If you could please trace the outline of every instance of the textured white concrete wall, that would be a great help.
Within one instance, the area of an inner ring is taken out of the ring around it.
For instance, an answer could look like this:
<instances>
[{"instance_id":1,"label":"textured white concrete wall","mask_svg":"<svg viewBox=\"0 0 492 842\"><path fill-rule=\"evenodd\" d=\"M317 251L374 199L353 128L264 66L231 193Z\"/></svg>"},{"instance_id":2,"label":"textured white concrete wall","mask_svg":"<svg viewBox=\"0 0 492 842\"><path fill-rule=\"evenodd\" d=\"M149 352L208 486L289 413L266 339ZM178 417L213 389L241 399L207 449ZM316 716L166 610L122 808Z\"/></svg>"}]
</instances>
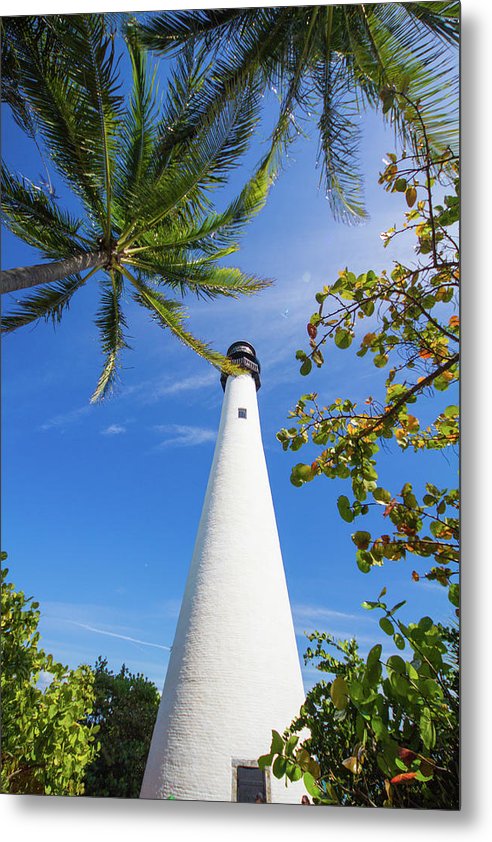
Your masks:
<instances>
[{"instance_id":1,"label":"textured white concrete wall","mask_svg":"<svg viewBox=\"0 0 492 842\"><path fill-rule=\"evenodd\" d=\"M254 760L269 750L272 727L282 732L296 714L304 700L303 685L271 494L262 443L255 384L250 374L228 379L217 442L193 555L141 792L141 798L165 798L171 794L180 799L226 801L232 800L232 764L235 759ZM272 802L299 803L304 789L301 781L287 787L271 775ZM247 409L247 419L238 418L239 407Z\"/></svg>"}]
</instances>

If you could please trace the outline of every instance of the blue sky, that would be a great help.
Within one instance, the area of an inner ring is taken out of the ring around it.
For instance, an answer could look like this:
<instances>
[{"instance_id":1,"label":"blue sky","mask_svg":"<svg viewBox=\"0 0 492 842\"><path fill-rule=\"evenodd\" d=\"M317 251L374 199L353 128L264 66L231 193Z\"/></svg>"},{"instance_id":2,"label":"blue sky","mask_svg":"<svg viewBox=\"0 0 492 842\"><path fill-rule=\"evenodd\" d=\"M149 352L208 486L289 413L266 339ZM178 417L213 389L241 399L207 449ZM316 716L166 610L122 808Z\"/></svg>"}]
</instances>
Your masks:
<instances>
[{"instance_id":1,"label":"blue sky","mask_svg":"<svg viewBox=\"0 0 492 842\"><path fill-rule=\"evenodd\" d=\"M42 645L70 667L105 656L114 670L124 663L162 686L211 462L223 395L216 371L159 328L129 301L125 304L132 350L124 355L119 392L99 406L88 405L103 363L93 318L98 303L95 282L78 292L58 328L42 322L3 339L3 547L9 554L8 567L17 586L40 601ZM317 390L324 404L340 396L359 400L382 392L382 374L367 361L333 348L324 367L307 378L299 377L295 349L307 346L306 324L314 308L314 293L346 266L356 272L389 267L402 247L384 250L379 234L403 215L403 200L399 194L387 195L376 182L385 154L395 148L392 132L382 128L379 118L369 113L361 122L364 132L362 159L370 221L353 228L334 222L315 170L316 132L295 145L262 213L248 227L233 262L246 271L275 279L275 285L258 295L238 301L198 302L189 297L191 331L224 352L235 339L244 338L254 343L262 365L262 388L258 394L264 443L300 654L307 647L303 633L317 628L340 637L357 636L364 653L377 641L387 643L374 615L360 608L362 600L375 598L384 584L393 603L408 597L410 603L401 616L414 620L427 613L445 622L454 616L444 589L429 583L412 584L410 575L418 560L390 564L365 576L356 567L350 534L355 527L340 520L335 506L338 495L347 492L344 482L321 479L297 490L289 482L290 467L297 461L310 461L312 450L285 454L275 437L301 392ZM449 488L456 484L457 462L440 454L402 454L393 447L380 458L381 484L398 491L407 479L421 488L425 479ZM4 114L2 144L8 163L37 182L42 169L27 142ZM2 263L5 268L36 262L34 252L4 234ZM260 156L267 133L265 127L220 202L231 197ZM306 687L317 677L311 668L304 670ZM267 118L271 118L272 103L266 102Z\"/></svg>"}]
</instances>

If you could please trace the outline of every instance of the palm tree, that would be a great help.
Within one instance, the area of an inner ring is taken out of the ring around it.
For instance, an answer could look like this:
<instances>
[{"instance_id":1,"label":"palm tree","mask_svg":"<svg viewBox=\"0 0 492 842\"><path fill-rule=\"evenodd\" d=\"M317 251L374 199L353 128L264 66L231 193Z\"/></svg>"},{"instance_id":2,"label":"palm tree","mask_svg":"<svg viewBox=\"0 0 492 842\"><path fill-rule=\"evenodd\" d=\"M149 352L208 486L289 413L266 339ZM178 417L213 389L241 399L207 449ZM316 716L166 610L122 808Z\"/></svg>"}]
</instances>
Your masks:
<instances>
[{"instance_id":1,"label":"palm tree","mask_svg":"<svg viewBox=\"0 0 492 842\"><path fill-rule=\"evenodd\" d=\"M360 135L359 114L365 106L380 108L404 137L409 126L418 136L421 127L407 101L420 102L420 111L429 139L436 151L441 151L458 137L455 59L451 46L456 44L459 32L459 2L409 2L399 3L250 8L182 11L167 11L156 16L146 16L140 26L140 37L146 46L160 53L172 53L197 44L208 50L215 59L216 102L223 101L234 92L252 83L279 90L280 114L274 136L290 140L301 130L296 121L318 113L319 158L328 198L335 214L349 221L365 215L362 198L362 182L358 165L358 152Z\"/></svg>"},{"instance_id":2,"label":"palm tree","mask_svg":"<svg viewBox=\"0 0 492 842\"><path fill-rule=\"evenodd\" d=\"M212 108L204 61L185 51L174 69L163 104L158 99L155 76L148 68L145 55L129 28L125 39L133 89L128 103L122 95L114 32L103 14L3 19L6 50L6 97L18 122L38 144L78 201L81 211L77 216L62 206L51 185L42 188L2 166L2 216L7 227L24 242L36 248L47 262L35 266L7 269L2 273L1 292L43 285L17 302L17 306L3 317L3 332L9 332L43 317L58 322L76 292L92 278L101 288L100 306L96 315L105 361L92 401L104 397L115 383L120 353L127 346L122 300L125 292L149 311L154 320L199 354L220 368L232 368L227 360L184 328L185 312L179 298L187 291L210 298L254 293L270 283L231 267L219 265L219 260L238 249L237 239L246 222L263 206L275 172L275 152L270 151L236 199L221 213L213 211L210 192L222 184L246 147L259 117L259 93L252 89L233 92L221 109Z\"/></svg>"}]
</instances>

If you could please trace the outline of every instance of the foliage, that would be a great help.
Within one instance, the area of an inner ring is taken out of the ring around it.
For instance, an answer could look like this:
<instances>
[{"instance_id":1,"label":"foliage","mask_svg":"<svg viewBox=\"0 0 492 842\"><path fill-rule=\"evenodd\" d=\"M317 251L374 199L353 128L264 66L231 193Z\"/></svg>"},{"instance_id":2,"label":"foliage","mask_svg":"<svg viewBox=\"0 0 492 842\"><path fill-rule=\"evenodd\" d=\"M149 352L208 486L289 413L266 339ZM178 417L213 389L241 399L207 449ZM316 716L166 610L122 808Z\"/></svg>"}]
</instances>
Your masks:
<instances>
[{"instance_id":1,"label":"foliage","mask_svg":"<svg viewBox=\"0 0 492 842\"><path fill-rule=\"evenodd\" d=\"M320 368L325 362L322 348L330 341L339 349L349 349L358 333L357 326L369 320L370 329L361 337L357 357L371 356L377 370L386 369L384 397L367 396L362 407L350 398L338 398L328 405L321 407L316 393L303 395L290 415L298 424L276 434L284 449L298 450L310 441L322 450L311 464L298 463L292 470L291 482L298 487L320 476L351 480L353 499L341 494L338 500L339 515L348 523L379 507L391 529L376 537L364 529L353 532L358 568L366 573L387 559L398 560L410 554L435 562L426 570L412 572L416 581L423 577L447 586L451 603L458 606L458 490L439 488L429 480L421 501L408 481L399 492L379 486L377 455L381 446L393 440L402 451L442 450L457 447L459 411L454 401L443 407L428 425L417 417L417 401L425 413L429 408L426 397L449 390L459 379L459 316L453 312L459 283L459 256L454 227L459 214L458 161L449 153L434 161L426 144L414 147L413 154L391 155L379 181L387 190L404 195L407 207L402 228L393 227L382 236L386 246L397 235L407 234L416 237L415 264L407 266L396 260L391 273L369 271L358 276L344 268L335 282L326 286L315 296L319 306L307 325L310 351L297 350L301 374L307 376L314 365ZM435 194L438 188L446 194L439 204Z\"/></svg>"},{"instance_id":2,"label":"foliage","mask_svg":"<svg viewBox=\"0 0 492 842\"><path fill-rule=\"evenodd\" d=\"M280 113L273 137L288 142L304 131L303 127L317 119L321 173L333 211L342 218L353 220L364 214L358 153L360 135L359 116L366 106L380 110L404 136L407 126L419 134L421 126L412 109L408 109L405 97L393 93L399 90L412 100L425 102L424 115L433 149L441 149L457 136L456 98L457 86L455 48L459 31L459 3L412 3L325 5L173 11L146 15L140 27L140 36L146 45L161 53L175 52L198 44L214 57L215 103L225 101L234 92L252 84L260 84L264 91L271 89L280 99Z\"/></svg>"},{"instance_id":3,"label":"foliage","mask_svg":"<svg viewBox=\"0 0 492 842\"><path fill-rule=\"evenodd\" d=\"M101 297L96 319L105 361L93 401L109 393L117 378L120 355L128 346L123 302L127 293L158 325L171 331L180 341L220 368L237 373L233 364L185 329L186 312L178 298L188 292L207 298L255 293L270 282L245 273L235 267L218 265L220 260L236 251L243 227L263 206L276 172L276 149L272 147L238 196L221 212L214 211L210 193L225 182L247 146L258 120L260 93L255 87L236 91L221 108L212 106L206 60L187 51L180 58L170 76L165 98L159 96L155 73L129 24L124 41L117 38L110 17L99 13L2 19L2 37L7 49L6 80L7 99L16 118L81 208L76 214L68 211L58 197L48 169L46 183L36 184L4 166L2 173L2 214L5 225L25 243L35 248L49 264L3 270L1 290L5 292L49 282L17 301L15 309L3 316L4 333L44 317L57 324L77 291L99 272ZM124 97L120 66L123 59L131 67L131 91Z\"/></svg>"},{"instance_id":4,"label":"foliage","mask_svg":"<svg viewBox=\"0 0 492 842\"><path fill-rule=\"evenodd\" d=\"M310 349L296 354L303 377L325 364L323 349L329 342L342 351L350 348L358 333L357 324L369 320L369 330L361 337L357 357L371 356L377 370L387 369L382 397L368 396L361 408L352 398L339 398L321 407L316 393L302 395L291 415L297 425L277 433L284 449L296 451L310 442L322 450L311 464L297 463L290 478L297 488L321 475L351 481L352 499L342 494L338 499L338 513L348 524L380 506L394 533L377 536L359 528L352 534L358 568L366 574L374 566L412 554L422 559L432 558L431 567L411 573L414 582L426 577L445 586L458 615L459 597L458 573L459 490L441 488L427 480L421 502L409 481L397 493L379 485L377 453L393 440L402 451L430 451L457 447L459 407L441 399L438 414L433 408L431 424L420 421L429 408L428 396L448 391L459 379L459 317L454 313L459 281L459 252L455 230L459 214L458 162L450 150L438 157L433 156L419 103L407 103L421 123L421 135L400 158L391 153L379 181L386 190L406 198L405 220L382 235L385 246L404 234L415 237L413 265L395 261L391 273L368 271L357 276L346 268L316 295L318 307L307 325ZM309 637L317 646L306 651L306 661L314 660L321 671L334 674L332 682L320 681L308 694L300 715L280 740L276 737L263 764L273 763L273 773L294 780L301 775L316 804L459 809L459 726L458 631L436 625L430 616L415 623L404 624L397 615L405 600L390 608L383 600L385 587L376 600L363 603L365 609L382 611L379 628L392 639L396 651L387 657L378 643L363 660L355 641L337 642L332 636L317 632ZM307 727L312 735L296 749L295 737Z\"/></svg>"},{"instance_id":5,"label":"foliage","mask_svg":"<svg viewBox=\"0 0 492 842\"><path fill-rule=\"evenodd\" d=\"M99 797L138 798L159 703L159 694L155 685L141 674L133 674L123 665L117 675L107 668L107 660L99 657L94 668L95 681L94 686L95 700L92 712L87 719L88 724L96 723L99 728L98 738L101 750L85 770L85 794Z\"/></svg>"},{"instance_id":6,"label":"foliage","mask_svg":"<svg viewBox=\"0 0 492 842\"><path fill-rule=\"evenodd\" d=\"M84 774L97 749L95 738L98 727L85 721L94 703L94 677L89 667L84 665L72 670L57 662L39 646L40 637L38 629L40 615L39 604L15 589L14 584L7 579L9 570L5 567L1 573L1 626L2 648L1 697L2 727L1 762L1 791L5 793L24 793L54 795L81 795L84 791Z\"/></svg>"},{"instance_id":7,"label":"foliage","mask_svg":"<svg viewBox=\"0 0 492 842\"><path fill-rule=\"evenodd\" d=\"M385 658L380 644L372 647L365 661L359 654L356 641L337 641L330 635L316 632L308 637L317 645L306 652L305 661L314 661L320 671L334 675L331 680L318 682L308 693L299 715L282 737L274 731L270 752L259 760L261 766L272 766L273 775L294 781L302 777L307 790L316 804L454 809L459 808L459 716L456 630L435 625L429 617L424 617L417 623L403 624L396 615L401 605L390 608L382 601L383 591L377 600L365 605L371 610L382 610L380 624L393 638L399 652ZM307 727L311 736L299 745L300 735Z\"/></svg>"}]
</instances>

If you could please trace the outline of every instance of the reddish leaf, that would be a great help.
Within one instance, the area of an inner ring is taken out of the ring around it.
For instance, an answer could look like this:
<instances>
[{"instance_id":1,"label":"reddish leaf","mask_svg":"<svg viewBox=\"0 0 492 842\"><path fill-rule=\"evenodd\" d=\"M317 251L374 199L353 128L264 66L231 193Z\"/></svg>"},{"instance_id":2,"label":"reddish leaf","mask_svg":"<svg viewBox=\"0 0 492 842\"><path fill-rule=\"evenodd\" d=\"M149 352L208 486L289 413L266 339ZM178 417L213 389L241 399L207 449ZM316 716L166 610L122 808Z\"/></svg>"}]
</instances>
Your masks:
<instances>
[{"instance_id":1,"label":"reddish leaf","mask_svg":"<svg viewBox=\"0 0 492 842\"><path fill-rule=\"evenodd\" d=\"M390 782L391 784L410 783L416 778L416 772L408 772L399 774L392 778Z\"/></svg>"},{"instance_id":2,"label":"reddish leaf","mask_svg":"<svg viewBox=\"0 0 492 842\"><path fill-rule=\"evenodd\" d=\"M317 330L316 326L308 322L307 327L307 332L311 339L315 339L317 335Z\"/></svg>"},{"instance_id":3,"label":"reddish leaf","mask_svg":"<svg viewBox=\"0 0 492 842\"><path fill-rule=\"evenodd\" d=\"M414 535L416 532L415 528L411 527L406 524L401 524L399 527L399 531L407 535Z\"/></svg>"},{"instance_id":4,"label":"reddish leaf","mask_svg":"<svg viewBox=\"0 0 492 842\"><path fill-rule=\"evenodd\" d=\"M409 749L401 746L398 750L398 755L401 760L405 763L408 767L417 756L415 752Z\"/></svg>"},{"instance_id":5,"label":"reddish leaf","mask_svg":"<svg viewBox=\"0 0 492 842\"><path fill-rule=\"evenodd\" d=\"M394 497L387 505L383 514L384 517L388 516L396 506L396 500Z\"/></svg>"}]
</instances>

